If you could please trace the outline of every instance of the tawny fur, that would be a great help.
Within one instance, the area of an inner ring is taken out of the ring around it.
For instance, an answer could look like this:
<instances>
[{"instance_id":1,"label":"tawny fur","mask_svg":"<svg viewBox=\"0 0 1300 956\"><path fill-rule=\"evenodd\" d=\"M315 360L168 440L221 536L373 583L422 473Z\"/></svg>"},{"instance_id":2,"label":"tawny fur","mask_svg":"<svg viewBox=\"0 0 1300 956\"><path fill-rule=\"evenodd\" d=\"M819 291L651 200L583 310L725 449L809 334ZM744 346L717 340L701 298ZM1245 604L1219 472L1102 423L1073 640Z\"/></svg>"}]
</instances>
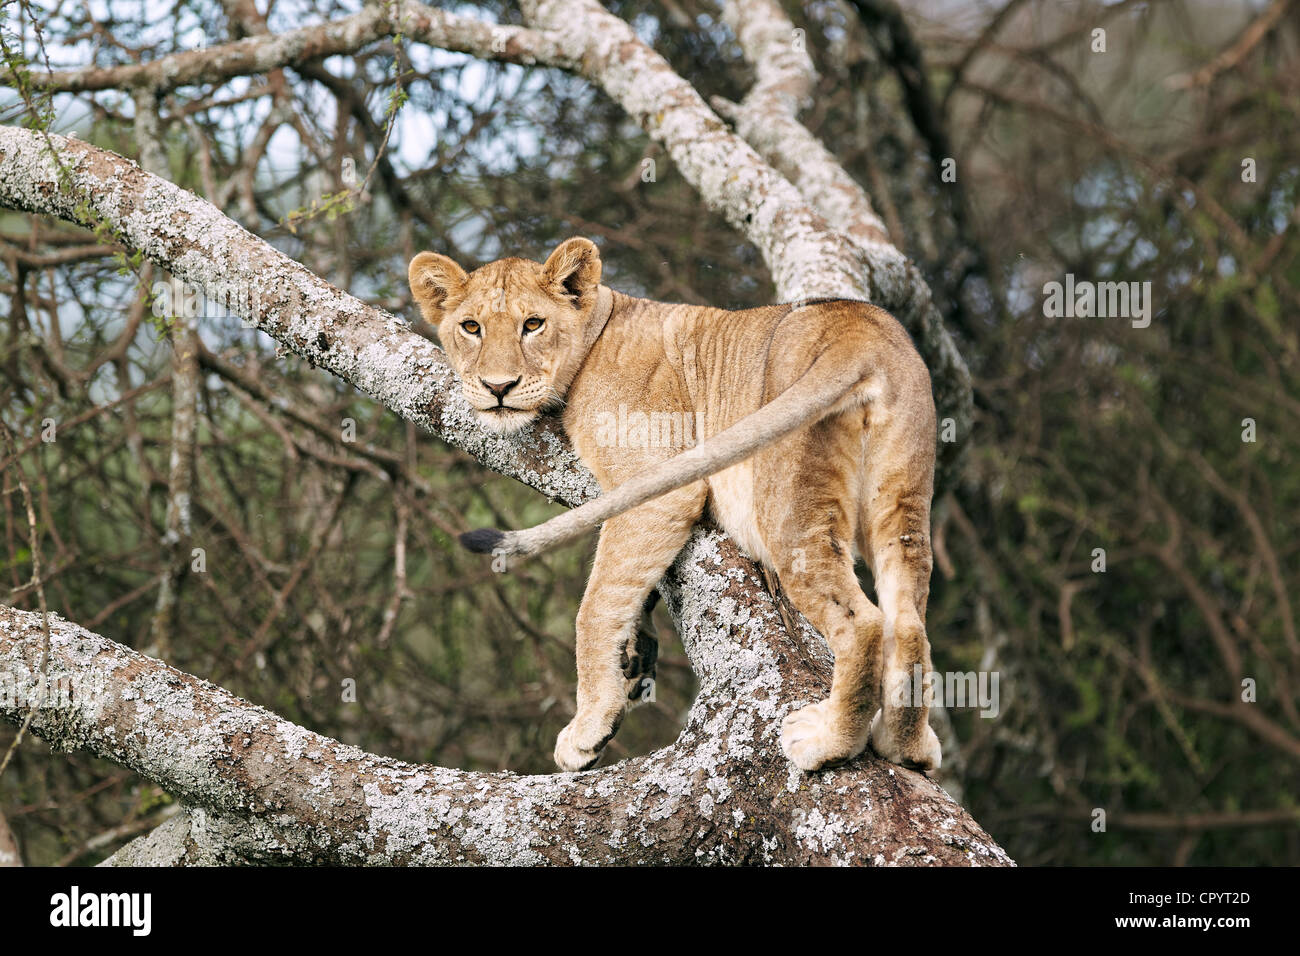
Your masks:
<instances>
[{"instance_id":1,"label":"tawny fur","mask_svg":"<svg viewBox=\"0 0 1300 956\"><path fill-rule=\"evenodd\" d=\"M439 336L483 425L502 432L520 429L540 413L562 406L566 433L607 494L557 521L503 538L502 553L535 553L603 521L595 561L577 619L577 711L556 742L555 761L565 771L594 766L628 708L630 679L621 664L631 652L642 607L705 510L744 548L774 572L790 601L828 641L836 659L830 697L787 716L781 728L782 749L797 766L809 771L854 757L868 745L893 762L928 770L940 766L940 744L927 724L926 694L912 694L913 675L932 671L924 623L931 565L929 510L933 487L935 415L928 372L903 328L887 312L863 302L837 299L736 311L635 299L600 286L601 263L595 244L577 237L559 245L544 264L514 258L499 260L467 274L449 258L425 251L413 259L408 270L413 296ZM873 570L879 608L860 589L852 566L859 553ZM634 424L638 412L655 425L647 431Z\"/></svg>"}]
</instances>

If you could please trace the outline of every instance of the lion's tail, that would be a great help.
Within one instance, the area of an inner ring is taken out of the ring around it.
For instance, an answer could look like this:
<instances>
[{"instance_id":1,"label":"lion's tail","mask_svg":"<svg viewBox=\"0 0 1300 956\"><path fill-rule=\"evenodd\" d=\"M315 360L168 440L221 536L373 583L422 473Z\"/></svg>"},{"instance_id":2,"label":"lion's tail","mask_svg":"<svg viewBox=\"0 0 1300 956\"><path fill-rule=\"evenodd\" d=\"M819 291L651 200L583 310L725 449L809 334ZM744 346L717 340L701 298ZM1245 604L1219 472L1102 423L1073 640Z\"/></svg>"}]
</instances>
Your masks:
<instances>
[{"instance_id":1,"label":"lion's tail","mask_svg":"<svg viewBox=\"0 0 1300 956\"><path fill-rule=\"evenodd\" d=\"M532 528L518 531L504 531L488 528L462 533L459 541L471 551L509 556L535 555L573 539L617 515L657 497L739 463L777 439L829 415L868 402L867 391L857 386L869 386L876 357L866 353L854 336L846 336L824 350L798 380L769 403L700 444L627 481L602 496Z\"/></svg>"}]
</instances>

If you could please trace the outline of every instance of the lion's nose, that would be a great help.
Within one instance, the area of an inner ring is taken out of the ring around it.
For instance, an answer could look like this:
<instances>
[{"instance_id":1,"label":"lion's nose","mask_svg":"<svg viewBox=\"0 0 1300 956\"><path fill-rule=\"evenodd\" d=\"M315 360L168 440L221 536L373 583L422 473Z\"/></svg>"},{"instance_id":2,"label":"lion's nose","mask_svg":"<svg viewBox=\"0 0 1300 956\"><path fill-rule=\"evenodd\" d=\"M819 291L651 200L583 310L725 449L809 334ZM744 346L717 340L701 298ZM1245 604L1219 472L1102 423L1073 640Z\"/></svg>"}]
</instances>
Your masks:
<instances>
[{"instance_id":1,"label":"lion's nose","mask_svg":"<svg viewBox=\"0 0 1300 956\"><path fill-rule=\"evenodd\" d=\"M507 393L520 381L520 377L507 381L491 381L481 378L480 380L483 386L499 399L504 398Z\"/></svg>"}]
</instances>

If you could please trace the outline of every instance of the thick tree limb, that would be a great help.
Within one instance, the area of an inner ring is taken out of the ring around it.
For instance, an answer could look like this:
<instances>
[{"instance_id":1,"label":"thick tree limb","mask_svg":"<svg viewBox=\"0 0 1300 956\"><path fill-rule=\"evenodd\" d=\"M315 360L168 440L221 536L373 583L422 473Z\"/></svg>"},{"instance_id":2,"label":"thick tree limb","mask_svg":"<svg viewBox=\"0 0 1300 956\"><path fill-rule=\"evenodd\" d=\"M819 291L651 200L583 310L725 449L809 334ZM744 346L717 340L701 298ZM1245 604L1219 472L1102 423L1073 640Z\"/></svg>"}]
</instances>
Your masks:
<instances>
[{"instance_id":1,"label":"thick tree limb","mask_svg":"<svg viewBox=\"0 0 1300 956\"><path fill-rule=\"evenodd\" d=\"M474 422L440 350L394 316L371 307L330 285L190 192L147 173L128 159L77 140L50 135L59 160L52 156L41 133L0 126L0 206L57 216L87 226L108 222L123 243L220 302L311 363L328 369L399 415L473 455L493 470L521 480L558 501L576 505L597 493L598 487L571 451L558 421L548 421L519 438L503 439L483 431Z\"/></svg>"},{"instance_id":2,"label":"thick tree limb","mask_svg":"<svg viewBox=\"0 0 1300 956\"><path fill-rule=\"evenodd\" d=\"M207 683L52 615L48 687L73 689L70 700L38 709L31 731L59 749L82 749L122 764L168 790L192 811L202 810L200 832L171 820L120 859L140 863L145 847L164 857L187 838L192 844L168 862L263 862L405 864L727 863L1009 864L1007 856L939 787L921 775L862 756L839 770L805 776L786 761L778 744L779 720L791 708L823 696L831 667L823 642L806 627L789 639L762 581L723 534L700 528L672 570L663 587L702 687L678 742L656 753L585 773L538 776L471 772L415 765L368 753L308 731ZM0 669L12 690L0 698L0 719L21 720L38 671L43 639L39 614L0 607Z\"/></svg>"},{"instance_id":3,"label":"thick tree limb","mask_svg":"<svg viewBox=\"0 0 1300 956\"><path fill-rule=\"evenodd\" d=\"M606 11L596 0L523 0L522 7L530 24L560 36L562 54L628 112L650 135L664 145L676 166L710 207L718 211L760 249L782 300L831 295L872 298L872 285L887 283L890 268L901 270L904 262L894 249L882 244L874 261L844 236L832 231L789 181L763 161L751 146L729 130L690 83L675 73L665 59L639 39L629 24Z\"/></svg>"},{"instance_id":4,"label":"thick tree limb","mask_svg":"<svg viewBox=\"0 0 1300 956\"><path fill-rule=\"evenodd\" d=\"M732 28L746 60L755 71L756 81L739 105L715 96L712 101L717 111L735 124L736 130L769 163L792 182L828 225L863 245L869 254L871 243L889 243L887 232L864 190L796 117L810 102L816 79L816 71L794 26L780 6L772 0L729 0L723 10L724 21Z\"/></svg>"}]
</instances>

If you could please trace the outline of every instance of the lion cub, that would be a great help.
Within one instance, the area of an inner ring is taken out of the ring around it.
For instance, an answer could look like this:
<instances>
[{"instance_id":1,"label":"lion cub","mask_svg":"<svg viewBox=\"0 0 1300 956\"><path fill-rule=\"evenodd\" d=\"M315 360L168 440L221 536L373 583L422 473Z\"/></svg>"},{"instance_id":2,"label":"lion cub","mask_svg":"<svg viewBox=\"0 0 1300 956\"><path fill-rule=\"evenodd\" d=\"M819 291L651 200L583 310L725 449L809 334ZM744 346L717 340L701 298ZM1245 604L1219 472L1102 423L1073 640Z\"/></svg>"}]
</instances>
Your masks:
<instances>
[{"instance_id":1,"label":"lion cub","mask_svg":"<svg viewBox=\"0 0 1300 956\"><path fill-rule=\"evenodd\" d=\"M774 572L792 603L828 641L836 659L830 697L787 715L780 730L783 751L806 772L853 757L868 745L893 762L928 770L940 766L940 744L927 722L926 694L912 694L913 673L932 671L924 621L932 561L928 534L937 426L928 372L904 329L885 311L859 300L821 300L734 311L637 299L602 287L600 253L590 240L575 237L559 245L543 264L508 257L467 273L448 257L424 251L409 263L409 284L426 320L434 325L481 425L500 432L519 430L547 409L562 407L565 432L606 493L599 498L526 532L476 531L462 538L474 550L511 554L537 553L602 523L594 564L577 619L577 711L556 741L555 761L564 771L590 768L615 733L642 679L624 674L624 663L636 656L636 632L642 608L706 508L743 549ZM872 567L880 607L866 598L853 572L856 552Z\"/></svg>"}]
</instances>

